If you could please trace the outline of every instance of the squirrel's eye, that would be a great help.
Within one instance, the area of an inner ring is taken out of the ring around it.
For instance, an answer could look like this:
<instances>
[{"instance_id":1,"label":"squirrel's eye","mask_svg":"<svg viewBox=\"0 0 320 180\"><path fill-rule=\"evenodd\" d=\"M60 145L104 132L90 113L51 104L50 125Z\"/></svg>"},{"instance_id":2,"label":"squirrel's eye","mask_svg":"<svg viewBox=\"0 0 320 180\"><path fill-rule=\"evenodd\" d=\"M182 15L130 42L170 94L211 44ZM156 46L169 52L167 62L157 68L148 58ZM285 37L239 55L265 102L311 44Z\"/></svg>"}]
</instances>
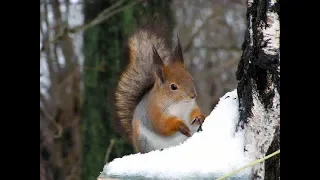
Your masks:
<instances>
[{"instance_id":1,"label":"squirrel's eye","mask_svg":"<svg viewBox=\"0 0 320 180\"><path fill-rule=\"evenodd\" d=\"M175 84L171 84L171 89L174 90L178 89L178 88Z\"/></svg>"}]
</instances>

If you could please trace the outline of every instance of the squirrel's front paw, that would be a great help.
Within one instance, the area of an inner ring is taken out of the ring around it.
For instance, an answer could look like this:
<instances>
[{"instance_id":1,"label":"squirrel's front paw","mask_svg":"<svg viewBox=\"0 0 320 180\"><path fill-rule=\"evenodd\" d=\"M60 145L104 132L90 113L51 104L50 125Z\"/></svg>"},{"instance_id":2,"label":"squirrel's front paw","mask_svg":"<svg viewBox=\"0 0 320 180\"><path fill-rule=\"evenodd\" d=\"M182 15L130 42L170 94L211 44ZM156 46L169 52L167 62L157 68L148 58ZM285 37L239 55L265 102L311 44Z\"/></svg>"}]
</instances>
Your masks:
<instances>
[{"instance_id":1,"label":"squirrel's front paw","mask_svg":"<svg viewBox=\"0 0 320 180\"><path fill-rule=\"evenodd\" d=\"M191 137L191 133L189 127L183 123L181 123L179 127L179 131L183 134L189 137Z\"/></svg>"},{"instance_id":2,"label":"squirrel's front paw","mask_svg":"<svg viewBox=\"0 0 320 180\"><path fill-rule=\"evenodd\" d=\"M196 123L195 122L201 125L202 125L206 117L203 115L198 115L200 116L196 116L191 123L192 124Z\"/></svg>"}]
</instances>

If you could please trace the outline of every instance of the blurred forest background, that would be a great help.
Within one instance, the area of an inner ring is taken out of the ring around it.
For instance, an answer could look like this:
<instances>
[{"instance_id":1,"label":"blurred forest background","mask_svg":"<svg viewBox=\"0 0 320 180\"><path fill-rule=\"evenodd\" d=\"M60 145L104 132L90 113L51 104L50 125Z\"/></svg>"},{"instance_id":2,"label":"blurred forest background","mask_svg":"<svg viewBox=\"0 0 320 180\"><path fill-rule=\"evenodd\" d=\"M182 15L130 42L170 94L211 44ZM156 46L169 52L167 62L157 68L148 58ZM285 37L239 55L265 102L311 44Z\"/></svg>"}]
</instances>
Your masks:
<instances>
[{"instance_id":1,"label":"blurred forest background","mask_svg":"<svg viewBox=\"0 0 320 180\"><path fill-rule=\"evenodd\" d=\"M132 148L111 128L110 121L114 116L113 92L120 73L126 62L122 60L122 46L127 35L134 31L141 18L147 13L160 13L167 19L172 26L172 34L178 33L180 38L188 71L193 75L199 96L197 100L204 113L209 114L221 96L226 92L236 88L235 72L241 55L241 46L244 38L246 5L246 0L85 0L40 0L40 180L95 180L106 162L133 152Z\"/></svg>"}]
</instances>

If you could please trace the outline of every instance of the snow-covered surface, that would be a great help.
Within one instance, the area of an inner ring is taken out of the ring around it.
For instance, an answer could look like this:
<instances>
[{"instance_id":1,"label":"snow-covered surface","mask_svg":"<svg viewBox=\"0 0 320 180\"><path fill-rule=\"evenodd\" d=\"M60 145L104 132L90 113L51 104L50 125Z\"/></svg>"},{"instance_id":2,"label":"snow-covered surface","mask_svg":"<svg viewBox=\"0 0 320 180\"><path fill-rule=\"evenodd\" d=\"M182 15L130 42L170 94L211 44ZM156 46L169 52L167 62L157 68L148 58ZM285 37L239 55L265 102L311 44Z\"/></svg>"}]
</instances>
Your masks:
<instances>
[{"instance_id":1,"label":"snow-covered surface","mask_svg":"<svg viewBox=\"0 0 320 180\"><path fill-rule=\"evenodd\" d=\"M236 89L225 94L211 113L206 119L202 127L203 131L195 134L185 142L177 146L168 148L161 151L153 151L146 154L134 154L115 159L104 167L100 177L121 177L121 179L128 177L150 178L165 179L190 179L217 178L241 167L248 164L251 160L244 156L244 136L243 132L235 133L235 125L239 118L237 93ZM247 179L251 172L251 168L248 168L232 176L237 179Z\"/></svg>"}]
</instances>

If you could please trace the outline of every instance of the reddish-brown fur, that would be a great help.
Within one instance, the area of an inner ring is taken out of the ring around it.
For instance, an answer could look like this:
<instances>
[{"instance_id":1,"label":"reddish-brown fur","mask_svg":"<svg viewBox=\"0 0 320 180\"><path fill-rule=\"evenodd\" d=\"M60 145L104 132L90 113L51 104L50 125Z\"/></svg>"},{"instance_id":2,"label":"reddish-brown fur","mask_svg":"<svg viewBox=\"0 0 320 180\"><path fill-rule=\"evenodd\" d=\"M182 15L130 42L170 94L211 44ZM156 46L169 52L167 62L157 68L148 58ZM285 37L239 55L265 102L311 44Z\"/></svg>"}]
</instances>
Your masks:
<instances>
[{"instance_id":1,"label":"reddish-brown fur","mask_svg":"<svg viewBox=\"0 0 320 180\"><path fill-rule=\"evenodd\" d=\"M195 107L197 108L194 108L192 112L190 114L190 122L194 122L192 121L196 118L200 118L199 119L204 121L205 117L205 115L203 115L199 108L200 107Z\"/></svg>"},{"instance_id":2,"label":"reddish-brown fur","mask_svg":"<svg viewBox=\"0 0 320 180\"><path fill-rule=\"evenodd\" d=\"M167 114L163 113L163 108L159 107L157 107L157 103L150 103L150 107L148 110L148 114L152 120L152 123L151 121L152 126L157 133L164 136L169 136L178 131L179 128L182 123L184 123L182 120L174 116L168 116ZM154 102L158 102L156 101L160 98L154 97L156 98Z\"/></svg>"},{"instance_id":3,"label":"reddish-brown fur","mask_svg":"<svg viewBox=\"0 0 320 180\"><path fill-rule=\"evenodd\" d=\"M128 53L129 63L121 75L115 95L116 114L119 120L121 126L124 132L120 132L128 138L131 143L135 142L137 151L141 151L139 143L139 126L141 122L137 120L134 127L132 125L133 114L142 97L149 91L148 104L146 111L150 119L154 131L163 136L169 136L178 131L190 137L188 128L181 119L173 115L168 115L165 110L173 103L183 100L189 100L196 97L196 93L192 76L185 70L181 47L179 41L172 53L165 37L166 33L165 28L165 24L161 24L155 20L150 24L144 25L131 36L128 41ZM196 108L190 117L202 117L200 109ZM179 90L173 91L170 87L172 83L176 84ZM155 59L155 52L159 58ZM158 67L157 71L153 71L155 67Z\"/></svg>"},{"instance_id":4,"label":"reddish-brown fur","mask_svg":"<svg viewBox=\"0 0 320 180\"><path fill-rule=\"evenodd\" d=\"M135 124L133 130L133 141L135 144L136 151L139 151L137 152L141 151L140 142L138 138L140 133L139 126L140 126L140 122L139 120L135 120Z\"/></svg>"},{"instance_id":5,"label":"reddish-brown fur","mask_svg":"<svg viewBox=\"0 0 320 180\"><path fill-rule=\"evenodd\" d=\"M135 108L145 93L152 88L154 81L153 73L152 69L153 65L152 58L152 52L151 48L153 44L157 49L161 57L165 60L170 56L171 52L168 44L166 40L167 30L167 26L165 22L160 19L154 19L143 25L129 37L125 50L127 51L128 64L122 73L117 87L115 93L115 97L116 117L114 123L115 130L116 130L121 134L132 144L132 119Z\"/></svg>"}]
</instances>

